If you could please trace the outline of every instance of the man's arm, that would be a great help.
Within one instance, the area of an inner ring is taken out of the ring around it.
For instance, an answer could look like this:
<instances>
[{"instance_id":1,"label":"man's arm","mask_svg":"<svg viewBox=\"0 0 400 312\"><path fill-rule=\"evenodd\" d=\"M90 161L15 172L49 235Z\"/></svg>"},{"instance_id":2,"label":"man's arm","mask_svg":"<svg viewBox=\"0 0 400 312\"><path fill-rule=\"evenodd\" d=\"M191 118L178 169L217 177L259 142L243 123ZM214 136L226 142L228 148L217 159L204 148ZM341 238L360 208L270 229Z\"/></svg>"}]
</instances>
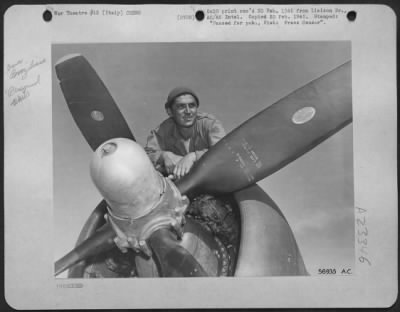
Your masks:
<instances>
[{"instance_id":1,"label":"man's arm","mask_svg":"<svg viewBox=\"0 0 400 312\"><path fill-rule=\"evenodd\" d=\"M177 163L173 172L178 179L182 177L188 173L195 162L201 158L203 154L205 154L208 150L208 148L200 150L197 150L186 155ZM217 143L221 138L225 136L225 131L220 121L213 119L208 119L203 125L203 130L207 135L207 143L209 147Z\"/></svg>"},{"instance_id":2,"label":"man's arm","mask_svg":"<svg viewBox=\"0 0 400 312\"><path fill-rule=\"evenodd\" d=\"M147 144L146 145L145 150L156 169L162 173L171 174L176 165L182 158L182 156L177 155L169 151L165 151L162 144L162 140L159 136L156 130L152 130L147 140Z\"/></svg>"}]
</instances>

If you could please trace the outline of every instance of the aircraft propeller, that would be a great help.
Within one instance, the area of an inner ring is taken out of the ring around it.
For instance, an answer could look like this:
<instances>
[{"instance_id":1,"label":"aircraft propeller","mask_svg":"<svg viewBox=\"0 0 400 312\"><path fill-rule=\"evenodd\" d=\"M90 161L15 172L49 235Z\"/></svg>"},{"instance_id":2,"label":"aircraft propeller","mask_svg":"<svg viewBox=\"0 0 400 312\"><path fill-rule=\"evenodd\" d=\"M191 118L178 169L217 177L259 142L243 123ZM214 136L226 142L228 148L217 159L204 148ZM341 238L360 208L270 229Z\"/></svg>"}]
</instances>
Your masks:
<instances>
[{"instance_id":1,"label":"aircraft propeller","mask_svg":"<svg viewBox=\"0 0 400 312\"><path fill-rule=\"evenodd\" d=\"M193 167L190 172L175 183L181 194L193 198L200 193L232 193L252 185L282 168L319 144L341 129L352 121L351 100L351 60L293 92L251 118L235 129L210 149ZM93 150L106 140L117 137L135 139L112 98L102 81L86 59L80 55L71 55L60 60L56 65L56 72L63 92L72 114L79 128ZM106 210L106 204L103 200L93 212L95 219L85 226L89 237L80 237L76 248L55 263L55 271L56 275L75 264L108 248L113 248L112 240L115 236L113 229L106 223L98 232L93 230L104 222L102 218ZM156 256L167 263L170 271L174 270L174 261L167 261L172 255L166 255L162 247L168 244L175 259L186 259L190 258L173 239L166 239L159 229L148 240ZM107 119L106 115L117 114L123 123ZM189 270L199 267L195 258L189 260ZM194 270L199 273L193 276L204 276L203 270ZM111 112L104 111L104 107L111 107ZM103 89L100 94L94 90ZM79 268L81 264L77 264L74 269Z\"/></svg>"}]
</instances>

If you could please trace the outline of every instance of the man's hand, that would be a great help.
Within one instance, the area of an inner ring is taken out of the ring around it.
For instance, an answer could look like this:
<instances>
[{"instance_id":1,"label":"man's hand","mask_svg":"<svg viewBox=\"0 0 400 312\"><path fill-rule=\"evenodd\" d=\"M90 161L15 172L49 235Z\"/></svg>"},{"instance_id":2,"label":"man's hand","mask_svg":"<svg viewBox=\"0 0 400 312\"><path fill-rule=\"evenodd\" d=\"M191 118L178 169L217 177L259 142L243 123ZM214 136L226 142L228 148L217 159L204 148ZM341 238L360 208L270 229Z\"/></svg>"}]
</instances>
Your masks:
<instances>
[{"instance_id":1,"label":"man's hand","mask_svg":"<svg viewBox=\"0 0 400 312\"><path fill-rule=\"evenodd\" d=\"M167 151L166 151L162 153L163 163L164 161L164 166L168 174L173 174L175 168L177 164L181 161L183 157L175 154L171 152Z\"/></svg>"},{"instance_id":2,"label":"man's hand","mask_svg":"<svg viewBox=\"0 0 400 312\"><path fill-rule=\"evenodd\" d=\"M195 162L196 160L196 154L193 152L192 152L183 157L176 165L173 171L173 173L176 179L179 179L188 173Z\"/></svg>"}]
</instances>

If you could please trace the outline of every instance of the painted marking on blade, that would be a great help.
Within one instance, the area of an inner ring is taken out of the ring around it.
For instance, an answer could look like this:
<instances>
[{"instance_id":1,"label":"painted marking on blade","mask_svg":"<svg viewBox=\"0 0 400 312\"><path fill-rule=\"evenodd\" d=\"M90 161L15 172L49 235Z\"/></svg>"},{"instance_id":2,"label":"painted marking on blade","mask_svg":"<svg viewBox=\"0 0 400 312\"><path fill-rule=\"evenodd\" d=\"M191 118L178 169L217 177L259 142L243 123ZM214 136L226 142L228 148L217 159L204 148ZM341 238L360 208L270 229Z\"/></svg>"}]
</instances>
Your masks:
<instances>
[{"instance_id":1,"label":"painted marking on blade","mask_svg":"<svg viewBox=\"0 0 400 312\"><path fill-rule=\"evenodd\" d=\"M258 156L249 142L247 142L245 138L242 138L242 144L241 144L243 148L246 152L248 156L252 163L254 163L257 168L259 168L262 166L262 162L259 160L259 156Z\"/></svg>"},{"instance_id":2,"label":"painted marking on blade","mask_svg":"<svg viewBox=\"0 0 400 312\"><path fill-rule=\"evenodd\" d=\"M97 110L93 110L91 113L91 118L96 121L102 121L104 120L104 116L102 112Z\"/></svg>"},{"instance_id":3,"label":"painted marking on blade","mask_svg":"<svg viewBox=\"0 0 400 312\"><path fill-rule=\"evenodd\" d=\"M255 178L251 173L249 170L248 165L239 151L234 150L227 142L224 142L227 149L231 152L234 157L234 161L238 166L246 177L249 182L253 182Z\"/></svg>"},{"instance_id":4,"label":"painted marking on blade","mask_svg":"<svg viewBox=\"0 0 400 312\"><path fill-rule=\"evenodd\" d=\"M311 120L315 115L316 111L314 107L303 107L295 112L292 117L292 122L296 124L303 124Z\"/></svg>"}]
</instances>

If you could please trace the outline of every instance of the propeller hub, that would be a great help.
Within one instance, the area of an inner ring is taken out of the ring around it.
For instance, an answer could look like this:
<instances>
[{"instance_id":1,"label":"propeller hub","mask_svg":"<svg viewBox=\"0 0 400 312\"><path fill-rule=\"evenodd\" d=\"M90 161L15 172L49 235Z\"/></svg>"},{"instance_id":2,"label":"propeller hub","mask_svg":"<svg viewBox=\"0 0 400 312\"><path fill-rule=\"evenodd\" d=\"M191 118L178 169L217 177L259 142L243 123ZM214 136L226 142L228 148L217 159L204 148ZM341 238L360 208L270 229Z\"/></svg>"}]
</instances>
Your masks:
<instances>
[{"instance_id":1,"label":"propeller hub","mask_svg":"<svg viewBox=\"0 0 400 312\"><path fill-rule=\"evenodd\" d=\"M115 138L105 142L97 148L93 156L90 166L90 171L93 182L99 191L105 199L115 215L121 217L134 218L138 218L149 213L156 202L160 199L160 195L163 191L162 176L155 169L142 147L138 144L131 140L123 138Z\"/></svg>"}]
</instances>

